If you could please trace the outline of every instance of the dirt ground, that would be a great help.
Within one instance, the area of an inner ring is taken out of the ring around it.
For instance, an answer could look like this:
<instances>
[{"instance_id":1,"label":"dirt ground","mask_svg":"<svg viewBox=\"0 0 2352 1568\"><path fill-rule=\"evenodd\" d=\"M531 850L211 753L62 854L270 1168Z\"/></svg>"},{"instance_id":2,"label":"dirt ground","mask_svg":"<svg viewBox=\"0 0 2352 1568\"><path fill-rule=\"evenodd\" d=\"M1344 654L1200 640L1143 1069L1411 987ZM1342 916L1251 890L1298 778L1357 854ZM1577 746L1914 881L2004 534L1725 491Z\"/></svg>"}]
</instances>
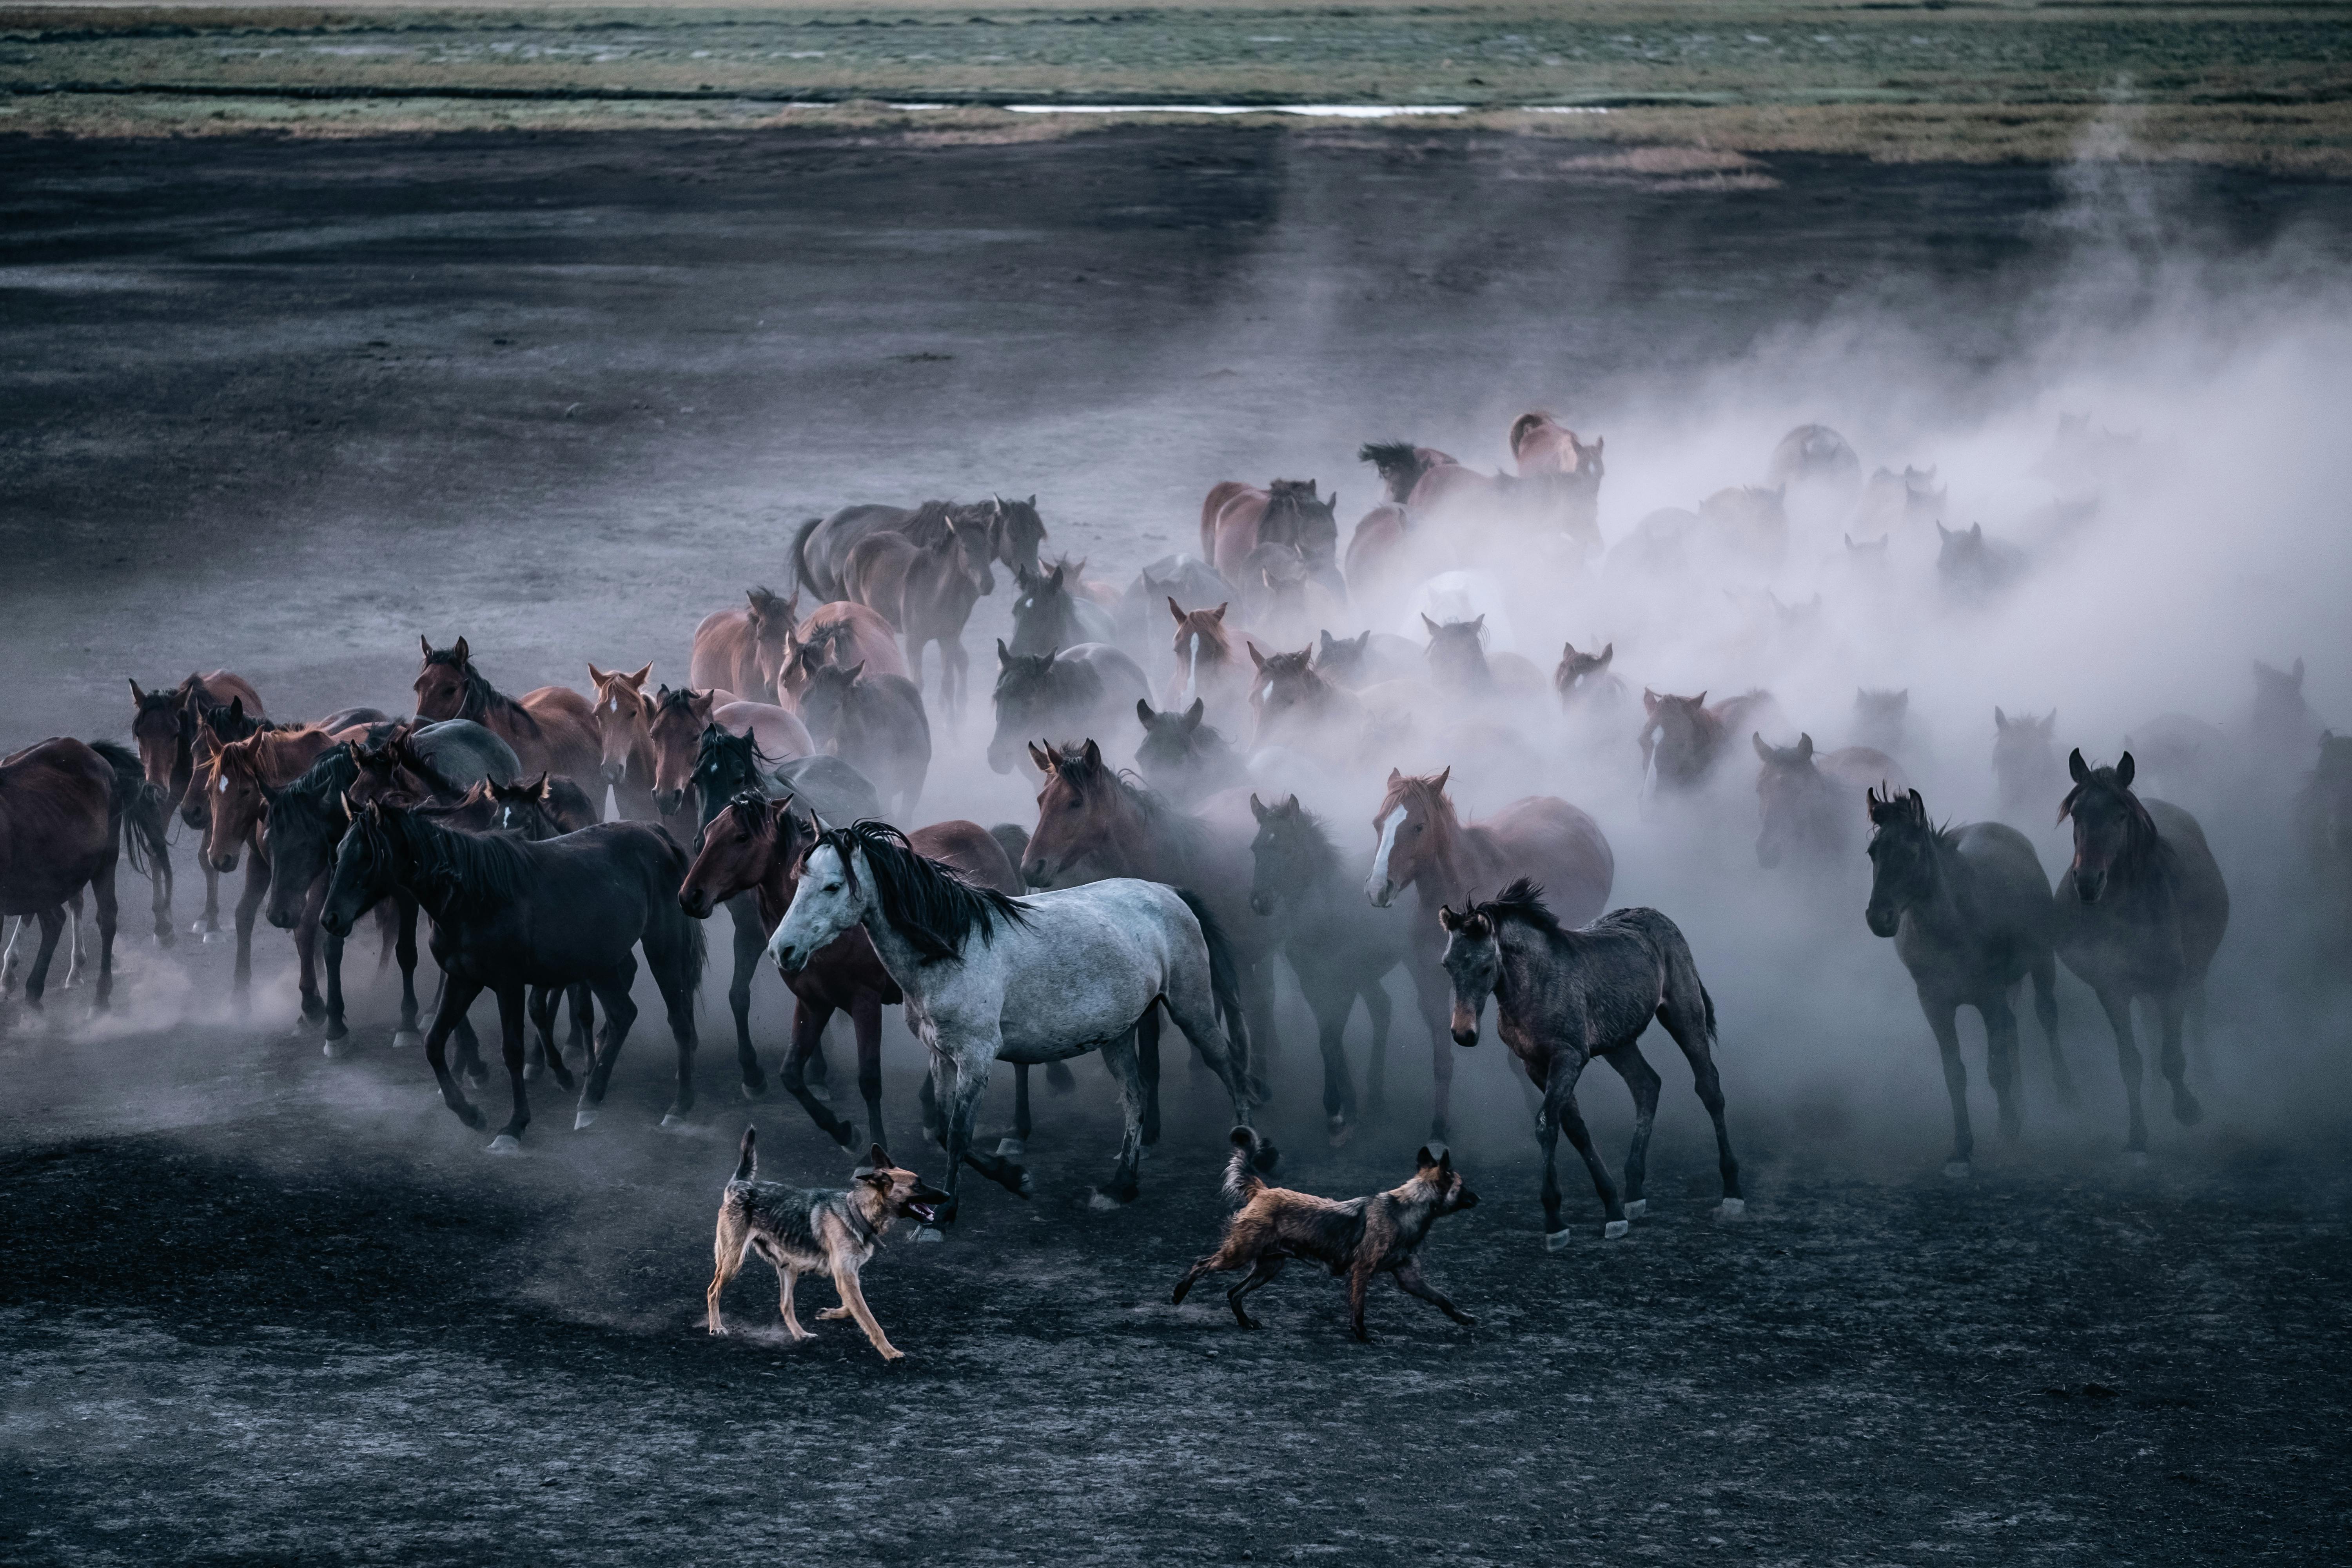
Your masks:
<instances>
[{"instance_id":1,"label":"dirt ground","mask_svg":"<svg viewBox=\"0 0 2352 1568\"><path fill-rule=\"evenodd\" d=\"M1076 1199L1106 1173L1117 1121L1099 1069L1039 1103L1034 1202L974 1186L947 1245L887 1248L866 1292L908 1362L886 1368L846 1324L790 1347L755 1271L734 1288L730 1340L700 1331L711 1212L748 1110L727 1086L718 988L705 992L701 1113L665 1133L668 1041L641 1026L597 1127L574 1136L547 1097L521 1159L497 1162L443 1109L356 961L358 1057L331 1062L293 1021L285 936L260 932L253 1014L226 1012L227 952L185 940L166 954L126 920L119 1018L89 1025L78 990L0 1037L0 1561L629 1561L790 1555L819 1563L1236 1561L2320 1562L2343 1551L2352 1192L2337 1088L2283 1116L2252 1057L2220 1062L2209 1127L2124 1166L2106 1049L2078 1012L2079 1117L2035 1107L2027 1140L1946 1181L1944 1109L1916 1019L1882 1052L1903 1092L1823 1098L1788 1081L1798 1031L1726 998L1725 1076L1751 1201L1744 1222L1717 1223L1706 1124L1670 1063L1647 1220L1613 1244L1571 1180L1572 1247L1543 1251L1533 1141L1492 1041L1464 1058L1455 1152L1485 1202L1435 1232L1428 1268L1478 1327L1381 1291L1369 1349L1348 1339L1340 1287L1298 1268L1261 1297L1265 1331L1242 1334L1213 1294L1171 1308L1167 1288L1217 1231L1220 1099L1172 1068L1170 1129L1131 1209L1097 1215ZM2017 304L2083 240L2057 170L1771 158L1735 170L1574 162L1508 139L1127 131L1027 146L916 147L870 136L747 135L8 143L0 158L0 743L127 728L124 680L236 668L286 716L404 698L419 636L468 635L502 688L584 679L582 659L679 669L695 618L782 567L790 525L845 500L1036 489L1056 542L1118 576L1187 538L1192 496L1225 474L1311 471L1369 501L1353 443L1400 431L1487 461L1508 414L1550 396L1600 407L1875 300L1959 368L1995 363L2036 324ZM1299 1185L1345 1194L1401 1180L1425 1125L1425 1048L1403 1028L1389 1114L1327 1150L1296 1019L1268 1120ZM2149 175L2186 247L2254 247L2292 230L2323 260L2352 249L2343 186L2187 170ZM829 1183L845 1163L787 1100L753 1107L773 1175ZM939 812L1022 818L1023 789L960 762L934 787ZM893 1027L887 1110L908 1157L917 1058ZM1586 1097L1612 1161L1625 1134L1620 1095ZM772 1061L783 1016L765 978L754 1026Z\"/></svg>"}]
</instances>

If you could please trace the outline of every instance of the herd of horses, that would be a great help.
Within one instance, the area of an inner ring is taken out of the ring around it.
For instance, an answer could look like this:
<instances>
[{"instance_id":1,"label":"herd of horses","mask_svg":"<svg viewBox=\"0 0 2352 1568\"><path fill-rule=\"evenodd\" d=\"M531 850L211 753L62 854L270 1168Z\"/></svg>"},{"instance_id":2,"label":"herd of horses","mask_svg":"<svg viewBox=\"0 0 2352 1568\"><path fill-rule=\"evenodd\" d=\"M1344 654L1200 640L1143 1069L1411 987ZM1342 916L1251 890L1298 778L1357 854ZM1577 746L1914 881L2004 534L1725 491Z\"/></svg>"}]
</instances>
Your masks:
<instances>
[{"instance_id":1,"label":"herd of horses","mask_svg":"<svg viewBox=\"0 0 2352 1568\"><path fill-rule=\"evenodd\" d=\"M590 688L501 691L466 639L422 646L408 713L349 707L306 723L278 722L251 681L222 669L131 695L134 747L51 738L0 762L0 911L39 931L23 993L37 1007L55 950L95 900L100 1006L109 994L120 856L152 879L156 940L174 941L169 816L199 832L205 936L220 932L219 878L239 871L232 986L248 989L255 914L296 937L302 1015L346 1050L341 953L371 914L402 977L396 1046L421 1044L449 1110L487 1127L467 1088L489 1077L468 1008L493 994L511 1109L490 1147L517 1148L541 1077L576 1096L574 1127L592 1124L637 1011L630 997L641 959L659 991L677 1056L670 1120L692 1114L705 921L725 908L732 940L729 994L742 1092L769 1092L749 1022L753 977L772 963L796 1004L782 1087L845 1147L862 1134L830 1105L823 1037L835 1014L849 1017L868 1140L882 1145L881 1017L897 1005L930 1056L921 1115L949 1159L947 1223L962 1167L1026 1194L1032 1068L1067 1088L1069 1058L1098 1053L1119 1092L1126 1132L1099 1205L1133 1198L1143 1150L1159 1137L1163 1014L1249 1125L1279 1060L1275 980L1286 966L1316 1023L1326 1136L1340 1143L1384 1100L1392 973L1405 973L1432 1040L1432 1136L1448 1135L1454 1047L1475 1042L1487 1004L1525 1075L1543 1150L1547 1237L1566 1240L1553 1153L1562 1132L1587 1163L1612 1236L1643 1214L1645 1154L1661 1081L1637 1044L1654 1019L1684 1052L1717 1139L1725 1213L1743 1201L1715 1063L1716 1006L1681 930L1656 910L1610 909L1617 859L1598 819L1559 795L1533 794L1467 821L1454 800L1454 765L1389 769L1352 848L1318 812L1409 733L1479 755L1544 705L1593 748L1620 747L1659 810L1755 756L1762 867L1869 863L1868 931L1894 941L1943 1057L1961 1174L1973 1149L1955 1015L1979 1010L2004 1134L2018 1131L2018 988L2028 981L2060 1094L2072 1099L2053 986L2061 963L2094 990L2114 1034L2129 1106L2128 1151L2147 1149L2134 1002L2152 1006L2175 1119L2199 1120L2183 1066L2231 906L2217 860L2188 810L2139 794L2137 760L2058 764L2054 720L1995 714L2002 808L2070 822L2073 856L2053 887L2028 835L1997 821L1940 826L1904 771L1906 692L1859 692L1851 747L1768 741L1769 694L1630 693L1611 643L1565 646L1553 670L1493 645L1487 613L1415 616L1419 639L1380 627L1368 605L1408 604L1413 573L1507 552L1530 581L1600 563L1603 444L1533 413L1508 426L1513 472L1486 474L1407 441L1365 446L1384 493L1341 548L1336 499L1311 480L1218 483L1202 503L1199 550L1150 563L1124 586L1088 578L1084 561L1047 561L1036 499L851 507L803 525L789 543L790 591L757 587L696 626L686 684L589 664ZM1763 486L1722 492L1683 519L1654 516L1604 553L1773 552L1791 485L1851 489L1858 514L1944 524L1931 471L1864 480L1842 437L1805 426L1780 443ZM963 631L1001 573L1012 583L1012 636L999 639L987 764L1036 784L1033 823L917 822L934 760L933 700L954 745L969 699ZM2326 736L2300 814L2319 856L2352 853L2352 742ZM1621 1181L1594 1151L1575 1102L1579 1075L1596 1058L1626 1079L1637 1116ZM980 1148L976 1110L996 1061L1016 1069L1013 1135ZM441 985L423 1030L415 979L421 912ZM1343 1041L1360 1004L1372 1036L1361 1099Z\"/></svg>"}]
</instances>

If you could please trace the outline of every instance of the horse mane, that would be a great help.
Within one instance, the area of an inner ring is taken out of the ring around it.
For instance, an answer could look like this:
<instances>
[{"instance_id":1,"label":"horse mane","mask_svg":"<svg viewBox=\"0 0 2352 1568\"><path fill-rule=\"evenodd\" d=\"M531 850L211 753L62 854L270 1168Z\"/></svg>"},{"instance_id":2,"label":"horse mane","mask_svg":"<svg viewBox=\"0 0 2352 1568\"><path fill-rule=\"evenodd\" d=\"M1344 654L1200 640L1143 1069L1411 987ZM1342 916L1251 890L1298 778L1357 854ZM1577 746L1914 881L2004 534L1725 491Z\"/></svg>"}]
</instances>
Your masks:
<instances>
[{"instance_id":1,"label":"horse mane","mask_svg":"<svg viewBox=\"0 0 2352 1568\"><path fill-rule=\"evenodd\" d=\"M944 540L951 540L955 504L948 500L935 500L921 502L908 519L895 531L919 547L926 549L935 548Z\"/></svg>"},{"instance_id":2,"label":"horse mane","mask_svg":"<svg viewBox=\"0 0 2352 1568\"><path fill-rule=\"evenodd\" d=\"M232 769L252 777L266 789L277 789L264 770L271 764L283 763L280 753L322 731L310 725L281 728L265 723L265 727L237 740L224 740L216 754L215 772Z\"/></svg>"},{"instance_id":3,"label":"horse mane","mask_svg":"<svg viewBox=\"0 0 2352 1568\"><path fill-rule=\"evenodd\" d=\"M1520 877L1506 887L1495 900L1473 905L1467 913L1485 917L1498 925L1506 920L1517 921L1551 938L1565 938L1569 933L1542 900L1542 888L1528 878Z\"/></svg>"},{"instance_id":4,"label":"horse mane","mask_svg":"<svg viewBox=\"0 0 2352 1568\"><path fill-rule=\"evenodd\" d=\"M372 815L375 830L388 837L398 835L411 862L417 890L443 910L493 907L512 901L524 891L531 864L517 840L501 835L477 835L442 827L404 808L379 805L355 822L354 831L364 831Z\"/></svg>"},{"instance_id":5,"label":"horse mane","mask_svg":"<svg viewBox=\"0 0 2352 1568\"><path fill-rule=\"evenodd\" d=\"M1179 855L1191 863L1208 845L1206 826L1154 789L1131 770L1115 770L1098 759L1089 761L1083 747L1053 750L1055 772L1080 792L1097 788L1114 791L1143 818L1147 830L1174 847Z\"/></svg>"},{"instance_id":6,"label":"horse mane","mask_svg":"<svg viewBox=\"0 0 2352 1568\"><path fill-rule=\"evenodd\" d=\"M462 658L454 647L431 649L424 656L423 666L445 665L458 671L464 687L459 710L453 717L484 724L491 712L500 713L524 733L536 736L541 732L538 720L516 700L498 690L467 657Z\"/></svg>"},{"instance_id":7,"label":"horse mane","mask_svg":"<svg viewBox=\"0 0 2352 1568\"><path fill-rule=\"evenodd\" d=\"M2081 798L2088 792L2098 791L2114 794L2122 803L2126 825L2125 847L2118 864L2136 868L2157 856L2163 848L2161 836L2146 806L2129 787L2118 782L2113 764L2094 769L2087 778L2074 786L2062 801L2058 820L2063 822L2073 815Z\"/></svg>"},{"instance_id":8,"label":"horse mane","mask_svg":"<svg viewBox=\"0 0 2352 1568\"><path fill-rule=\"evenodd\" d=\"M1341 865L1341 855L1323 818L1301 804L1297 805L1293 816L1305 837L1307 858L1312 863L1310 875L1317 876Z\"/></svg>"},{"instance_id":9,"label":"horse mane","mask_svg":"<svg viewBox=\"0 0 2352 1568\"><path fill-rule=\"evenodd\" d=\"M818 845L833 847L853 878L856 850L864 850L874 882L874 897L883 919L926 960L960 959L969 939L976 932L984 942L992 939L999 920L1008 926L1026 925L1029 913L1009 895L968 882L949 866L916 852L902 831L883 822L863 819L847 826L824 829L803 858L802 867Z\"/></svg>"},{"instance_id":10,"label":"horse mane","mask_svg":"<svg viewBox=\"0 0 2352 1568\"><path fill-rule=\"evenodd\" d=\"M273 805L273 811L289 804L331 815L337 812L341 795L356 781L358 773L352 742L341 742L321 752L303 773L278 791Z\"/></svg>"}]
</instances>

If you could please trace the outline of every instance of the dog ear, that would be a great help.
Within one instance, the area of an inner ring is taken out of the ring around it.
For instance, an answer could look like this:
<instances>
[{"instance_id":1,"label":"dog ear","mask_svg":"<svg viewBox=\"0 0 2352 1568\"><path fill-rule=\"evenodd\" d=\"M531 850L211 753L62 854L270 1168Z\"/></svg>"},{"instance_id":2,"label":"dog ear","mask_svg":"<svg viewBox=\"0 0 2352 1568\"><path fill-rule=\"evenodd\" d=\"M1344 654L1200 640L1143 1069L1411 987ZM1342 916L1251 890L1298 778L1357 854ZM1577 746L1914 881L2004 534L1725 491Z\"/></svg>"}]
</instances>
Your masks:
<instances>
[{"instance_id":1,"label":"dog ear","mask_svg":"<svg viewBox=\"0 0 2352 1568\"><path fill-rule=\"evenodd\" d=\"M1416 1167L1424 1169L1439 1165L1439 1160L1425 1143L1416 1151Z\"/></svg>"},{"instance_id":2,"label":"dog ear","mask_svg":"<svg viewBox=\"0 0 2352 1568\"><path fill-rule=\"evenodd\" d=\"M877 1142L870 1145L868 1152L868 1164L877 1172L890 1169L893 1163L887 1152L880 1143Z\"/></svg>"},{"instance_id":3,"label":"dog ear","mask_svg":"<svg viewBox=\"0 0 2352 1568\"><path fill-rule=\"evenodd\" d=\"M1449 931L1458 931L1462 918L1449 906L1442 904L1437 916L1442 928Z\"/></svg>"}]
</instances>

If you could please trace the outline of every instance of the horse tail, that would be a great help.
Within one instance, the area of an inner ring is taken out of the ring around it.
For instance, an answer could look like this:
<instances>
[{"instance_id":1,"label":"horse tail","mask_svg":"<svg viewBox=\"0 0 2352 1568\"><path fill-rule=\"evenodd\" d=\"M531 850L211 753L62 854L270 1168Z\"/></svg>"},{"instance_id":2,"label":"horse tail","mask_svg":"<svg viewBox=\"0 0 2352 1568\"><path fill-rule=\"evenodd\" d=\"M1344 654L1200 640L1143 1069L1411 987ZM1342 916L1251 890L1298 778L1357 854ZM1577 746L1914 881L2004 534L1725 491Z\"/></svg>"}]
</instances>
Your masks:
<instances>
[{"instance_id":1,"label":"horse tail","mask_svg":"<svg viewBox=\"0 0 2352 1568\"><path fill-rule=\"evenodd\" d=\"M118 835L134 872L153 879L169 879L169 857L163 793L146 780L141 760L128 749L113 742L98 741L90 746L110 767L110 827Z\"/></svg>"},{"instance_id":2,"label":"horse tail","mask_svg":"<svg viewBox=\"0 0 2352 1568\"><path fill-rule=\"evenodd\" d=\"M1266 1186L1255 1167L1261 1143L1258 1135L1250 1126L1240 1125L1234 1128L1230 1135L1232 1148L1222 1185L1224 1194L1237 1203L1247 1203Z\"/></svg>"},{"instance_id":3,"label":"horse tail","mask_svg":"<svg viewBox=\"0 0 2352 1568\"><path fill-rule=\"evenodd\" d=\"M820 517L809 519L798 528L792 542L790 559L795 576L802 585L823 600L825 596L814 579L808 563L806 548L808 542L824 520Z\"/></svg>"},{"instance_id":4,"label":"horse tail","mask_svg":"<svg viewBox=\"0 0 2352 1568\"><path fill-rule=\"evenodd\" d=\"M748 1125L740 1142L739 1164L731 1180L737 1184L755 1180L757 1168L756 1140L756 1127Z\"/></svg>"},{"instance_id":5,"label":"horse tail","mask_svg":"<svg viewBox=\"0 0 2352 1568\"><path fill-rule=\"evenodd\" d=\"M1267 1088L1253 1068L1253 1045L1240 996L1238 972L1228 940L1213 913L1196 893L1181 888L1174 889L1200 926L1209 960L1213 1003L1227 1034L1228 1047L1235 1069L1254 1100L1267 1099Z\"/></svg>"}]
</instances>

